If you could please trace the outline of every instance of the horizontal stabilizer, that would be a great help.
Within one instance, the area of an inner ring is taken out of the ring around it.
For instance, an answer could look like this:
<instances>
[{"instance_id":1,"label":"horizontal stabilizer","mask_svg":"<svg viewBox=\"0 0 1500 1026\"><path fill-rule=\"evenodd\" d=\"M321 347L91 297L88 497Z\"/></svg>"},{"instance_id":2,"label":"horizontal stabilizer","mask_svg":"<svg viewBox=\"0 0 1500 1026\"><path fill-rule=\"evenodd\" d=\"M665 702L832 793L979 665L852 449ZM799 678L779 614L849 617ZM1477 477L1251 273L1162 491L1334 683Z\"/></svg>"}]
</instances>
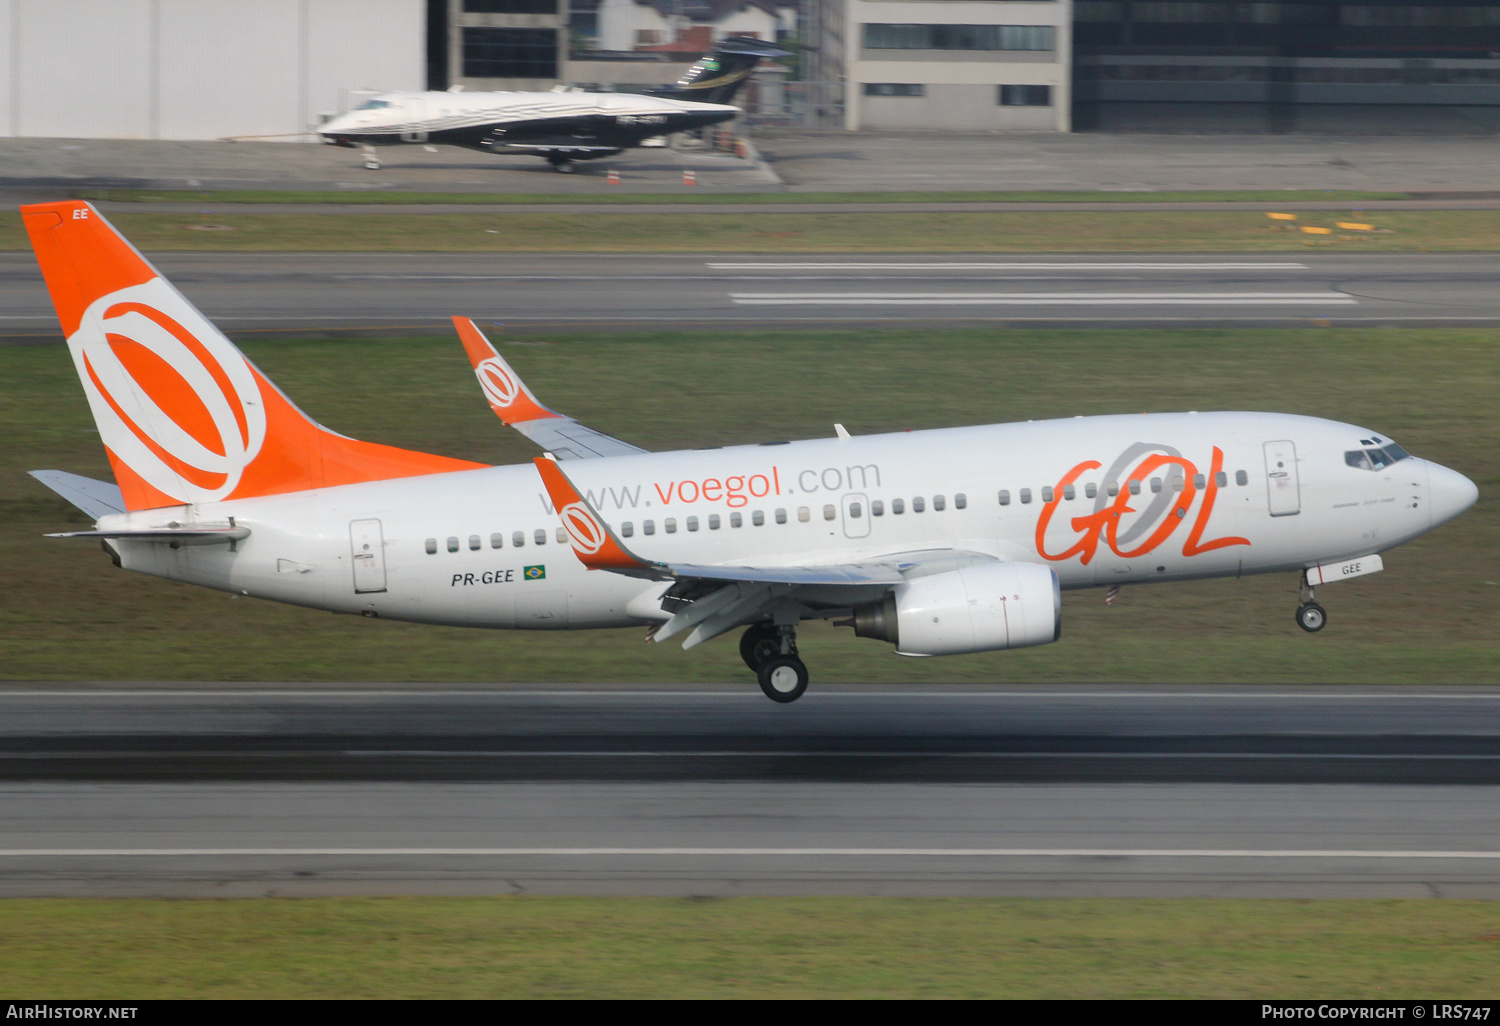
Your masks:
<instances>
[{"instance_id":1,"label":"horizontal stabilizer","mask_svg":"<svg viewBox=\"0 0 1500 1026\"><path fill-rule=\"evenodd\" d=\"M250 533L249 528L234 526L210 527L194 527L104 530L52 533L45 537L119 539L169 543L173 545L202 545L235 543L248 537Z\"/></svg>"},{"instance_id":2,"label":"horizontal stabilizer","mask_svg":"<svg viewBox=\"0 0 1500 1026\"><path fill-rule=\"evenodd\" d=\"M107 515L123 513L127 510L121 490L116 484L57 470L37 470L29 474L95 520Z\"/></svg>"}]
</instances>

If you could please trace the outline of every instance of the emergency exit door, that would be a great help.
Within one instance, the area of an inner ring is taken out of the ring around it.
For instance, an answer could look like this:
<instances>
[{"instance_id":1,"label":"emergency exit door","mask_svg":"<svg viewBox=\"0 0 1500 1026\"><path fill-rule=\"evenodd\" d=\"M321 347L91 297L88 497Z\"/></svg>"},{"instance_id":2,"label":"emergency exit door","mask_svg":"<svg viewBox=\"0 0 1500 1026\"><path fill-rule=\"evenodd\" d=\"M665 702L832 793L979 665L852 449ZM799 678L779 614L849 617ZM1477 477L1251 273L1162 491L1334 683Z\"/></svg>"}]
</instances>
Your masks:
<instances>
[{"instance_id":1,"label":"emergency exit door","mask_svg":"<svg viewBox=\"0 0 1500 1026\"><path fill-rule=\"evenodd\" d=\"M847 493L842 498L842 506L844 535L849 538L864 538L870 534L870 521L867 497L862 493Z\"/></svg>"},{"instance_id":2,"label":"emergency exit door","mask_svg":"<svg viewBox=\"0 0 1500 1026\"><path fill-rule=\"evenodd\" d=\"M352 521L350 527L354 592L359 593L374 593L387 591L382 526L378 518Z\"/></svg>"},{"instance_id":3,"label":"emergency exit door","mask_svg":"<svg viewBox=\"0 0 1500 1026\"><path fill-rule=\"evenodd\" d=\"M1264 443L1264 447L1269 512L1272 517L1294 515L1300 512L1300 487L1295 446L1289 439Z\"/></svg>"}]
</instances>

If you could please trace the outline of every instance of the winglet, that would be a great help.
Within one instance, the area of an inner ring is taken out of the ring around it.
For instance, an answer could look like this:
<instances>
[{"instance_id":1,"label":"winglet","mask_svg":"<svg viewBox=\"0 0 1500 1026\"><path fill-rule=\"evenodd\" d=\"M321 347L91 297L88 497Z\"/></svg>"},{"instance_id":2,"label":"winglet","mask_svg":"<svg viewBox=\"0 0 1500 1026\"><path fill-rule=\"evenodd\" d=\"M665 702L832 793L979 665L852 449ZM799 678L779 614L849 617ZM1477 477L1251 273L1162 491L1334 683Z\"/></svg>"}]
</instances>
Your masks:
<instances>
[{"instance_id":1,"label":"winglet","mask_svg":"<svg viewBox=\"0 0 1500 1026\"><path fill-rule=\"evenodd\" d=\"M639 574L648 573L652 576L668 576L663 566L640 559L632 553L619 541L568 479L556 461L548 457L535 457L534 461L541 475L544 485L568 535L574 552L587 568Z\"/></svg>"},{"instance_id":2,"label":"winglet","mask_svg":"<svg viewBox=\"0 0 1500 1026\"><path fill-rule=\"evenodd\" d=\"M469 317L452 316L452 320L471 362L482 390L493 411L507 425L542 419L555 418L561 419L561 415L540 404L534 395Z\"/></svg>"}]
</instances>

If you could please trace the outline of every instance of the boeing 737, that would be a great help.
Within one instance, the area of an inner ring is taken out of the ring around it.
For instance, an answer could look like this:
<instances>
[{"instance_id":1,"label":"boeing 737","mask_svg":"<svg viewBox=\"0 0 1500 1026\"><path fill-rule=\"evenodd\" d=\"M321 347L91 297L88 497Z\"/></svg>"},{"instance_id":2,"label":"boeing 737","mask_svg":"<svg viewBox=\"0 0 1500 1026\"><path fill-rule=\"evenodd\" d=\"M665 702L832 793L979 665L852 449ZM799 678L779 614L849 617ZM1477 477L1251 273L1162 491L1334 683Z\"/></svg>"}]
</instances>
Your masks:
<instances>
[{"instance_id":1,"label":"boeing 737","mask_svg":"<svg viewBox=\"0 0 1500 1026\"><path fill-rule=\"evenodd\" d=\"M729 101L761 59L787 55L781 48L751 39L730 38L717 43L711 52L692 65L676 85L647 94L587 92L572 89L547 92L391 92L372 97L357 109L333 118L318 129L325 141L338 145L364 147L366 168L380 167L373 146L409 143L446 144L495 153L529 154L544 157L559 171L572 172L573 162L612 156L655 137L702 128L732 119L742 112Z\"/></svg>"},{"instance_id":2,"label":"boeing 737","mask_svg":"<svg viewBox=\"0 0 1500 1026\"><path fill-rule=\"evenodd\" d=\"M1278 572L1299 574L1304 598L1295 617L1305 631L1319 631L1327 619L1314 588L1382 569L1381 553L1456 517L1476 501L1477 487L1461 473L1417 457L1374 429L1306 416L1242 411L1116 415L856 436L839 427L830 438L651 453L546 408L469 319L454 318L484 395L500 418L545 450L531 464L492 466L349 439L309 419L85 201L20 208L116 480L114 484L50 469L33 475L96 520L94 528L55 536L96 539L122 568L239 594L365 617L502 629L580 629L646 626L657 643L680 637L685 649L741 628L740 652L768 697L793 702L809 683L795 635L803 620L834 620L913 657L1048 645L1061 637L1061 590Z\"/></svg>"}]
</instances>

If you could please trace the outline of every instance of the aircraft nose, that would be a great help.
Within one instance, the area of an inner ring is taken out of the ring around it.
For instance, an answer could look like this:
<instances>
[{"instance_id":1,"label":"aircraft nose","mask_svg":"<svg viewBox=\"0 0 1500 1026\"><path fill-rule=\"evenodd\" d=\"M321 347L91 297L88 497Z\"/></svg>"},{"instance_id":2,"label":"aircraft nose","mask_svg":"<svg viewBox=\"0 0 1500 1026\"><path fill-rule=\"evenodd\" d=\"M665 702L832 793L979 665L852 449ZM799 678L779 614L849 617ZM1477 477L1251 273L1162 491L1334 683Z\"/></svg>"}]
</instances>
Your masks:
<instances>
[{"instance_id":1,"label":"aircraft nose","mask_svg":"<svg viewBox=\"0 0 1500 1026\"><path fill-rule=\"evenodd\" d=\"M1434 463L1428 463L1431 522L1434 527L1454 518L1469 508L1478 500L1478 490L1475 483L1459 472Z\"/></svg>"}]
</instances>

